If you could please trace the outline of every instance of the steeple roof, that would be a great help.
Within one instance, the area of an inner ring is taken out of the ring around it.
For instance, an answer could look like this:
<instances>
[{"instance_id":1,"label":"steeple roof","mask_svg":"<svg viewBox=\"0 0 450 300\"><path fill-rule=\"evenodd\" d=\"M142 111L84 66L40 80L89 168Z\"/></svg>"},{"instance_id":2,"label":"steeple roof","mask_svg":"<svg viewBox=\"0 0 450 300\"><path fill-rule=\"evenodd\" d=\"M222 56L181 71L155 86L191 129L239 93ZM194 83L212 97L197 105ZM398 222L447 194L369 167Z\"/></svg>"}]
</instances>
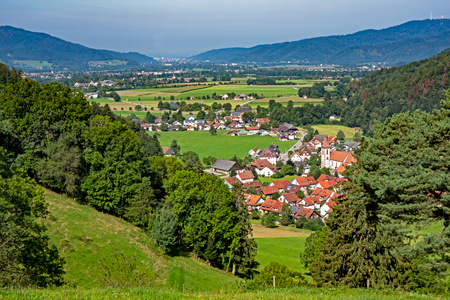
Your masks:
<instances>
[{"instance_id":1,"label":"steeple roof","mask_svg":"<svg viewBox=\"0 0 450 300\"><path fill-rule=\"evenodd\" d=\"M322 148L330 148L330 147L329 143L327 139L325 139L322 145Z\"/></svg>"}]
</instances>

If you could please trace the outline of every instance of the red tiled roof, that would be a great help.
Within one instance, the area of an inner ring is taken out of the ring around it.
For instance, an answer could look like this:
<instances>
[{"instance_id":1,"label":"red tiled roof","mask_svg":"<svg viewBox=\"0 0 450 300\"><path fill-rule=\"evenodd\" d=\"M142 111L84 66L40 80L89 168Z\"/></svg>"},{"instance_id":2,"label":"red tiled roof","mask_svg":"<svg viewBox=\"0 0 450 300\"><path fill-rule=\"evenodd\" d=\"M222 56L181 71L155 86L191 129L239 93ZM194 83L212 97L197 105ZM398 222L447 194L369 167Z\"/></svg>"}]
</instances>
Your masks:
<instances>
[{"instance_id":1,"label":"red tiled roof","mask_svg":"<svg viewBox=\"0 0 450 300\"><path fill-rule=\"evenodd\" d=\"M242 180L253 179L254 177L252 173L250 172L245 172L237 174L237 177L241 179Z\"/></svg>"},{"instance_id":2,"label":"red tiled roof","mask_svg":"<svg viewBox=\"0 0 450 300\"><path fill-rule=\"evenodd\" d=\"M273 152L268 149L266 149L258 156L263 157L276 157L276 156Z\"/></svg>"},{"instance_id":3,"label":"red tiled roof","mask_svg":"<svg viewBox=\"0 0 450 300\"><path fill-rule=\"evenodd\" d=\"M289 203L296 203L300 200L296 194L292 193L283 193L282 195L286 200Z\"/></svg>"},{"instance_id":4,"label":"red tiled roof","mask_svg":"<svg viewBox=\"0 0 450 300\"><path fill-rule=\"evenodd\" d=\"M247 170L251 170L252 167L254 167L259 170L261 170L267 167L271 170L276 173L278 171L276 167L267 160L265 159L260 159L256 160L252 163L246 166Z\"/></svg>"},{"instance_id":5,"label":"red tiled roof","mask_svg":"<svg viewBox=\"0 0 450 300\"><path fill-rule=\"evenodd\" d=\"M334 192L330 190L318 188L317 188L312 192L311 196L313 196L321 198L324 200L326 200L332 196Z\"/></svg>"},{"instance_id":6,"label":"red tiled roof","mask_svg":"<svg viewBox=\"0 0 450 300\"><path fill-rule=\"evenodd\" d=\"M248 127L244 128L248 131L253 130L258 130L261 128L257 126L254 127Z\"/></svg>"},{"instance_id":7,"label":"red tiled roof","mask_svg":"<svg viewBox=\"0 0 450 300\"><path fill-rule=\"evenodd\" d=\"M278 188L279 189L283 189L287 187L290 183L290 181L288 180L282 180L278 181L273 181L270 185L270 186L274 186Z\"/></svg>"},{"instance_id":8,"label":"red tiled roof","mask_svg":"<svg viewBox=\"0 0 450 300\"><path fill-rule=\"evenodd\" d=\"M314 210L306 208L303 207L302 209L297 212L294 216L296 219L302 216L306 218L306 219L310 219L312 215L317 214Z\"/></svg>"},{"instance_id":9,"label":"red tiled roof","mask_svg":"<svg viewBox=\"0 0 450 300\"><path fill-rule=\"evenodd\" d=\"M271 195L278 192L280 191L275 187L271 186L265 187L264 186L261 188L261 192L262 191L264 195Z\"/></svg>"},{"instance_id":10,"label":"red tiled roof","mask_svg":"<svg viewBox=\"0 0 450 300\"><path fill-rule=\"evenodd\" d=\"M229 183L230 185L234 185L232 184L236 183L240 185L242 185L241 181L237 178L235 177L237 176L232 176L234 177L231 177L224 180Z\"/></svg>"},{"instance_id":11,"label":"red tiled roof","mask_svg":"<svg viewBox=\"0 0 450 300\"><path fill-rule=\"evenodd\" d=\"M248 205L254 206L255 205L261 205L261 203L257 204L258 201L263 199L258 195L250 195L247 200L246 203Z\"/></svg>"},{"instance_id":12,"label":"red tiled roof","mask_svg":"<svg viewBox=\"0 0 450 300\"><path fill-rule=\"evenodd\" d=\"M310 177L298 177L294 179L298 182L298 185L303 186L301 187L312 185L317 183L312 176L308 176Z\"/></svg>"},{"instance_id":13,"label":"red tiled roof","mask_svg":"<svg viewBox=\"0 0 450 300\"><path fill-rule=\"evenodd\" d=\"M259 191L261 189L262 185L260 182L260 181L257 180L255 181L244 183L244 188L247 189L251 186L255 187L256 191Z\"/></svg>"}]
</instances>

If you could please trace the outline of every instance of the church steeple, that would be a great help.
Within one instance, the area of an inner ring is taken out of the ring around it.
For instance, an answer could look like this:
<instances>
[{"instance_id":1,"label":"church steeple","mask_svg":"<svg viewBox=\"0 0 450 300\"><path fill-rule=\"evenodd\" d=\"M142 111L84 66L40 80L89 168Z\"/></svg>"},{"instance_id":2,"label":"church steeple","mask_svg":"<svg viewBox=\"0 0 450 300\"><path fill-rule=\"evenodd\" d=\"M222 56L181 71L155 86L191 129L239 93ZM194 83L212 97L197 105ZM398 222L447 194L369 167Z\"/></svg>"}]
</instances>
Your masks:
<instances>
[{"instance_id":1,"label":"church steeple","mask_svg":"<svg viewBox=\"0 0 450 300\"><path fill-rule=\"evenodd\" d=\"M325 168L330 168L330 155L331 147L327 139L326 138L322 144L321 151L321 168L327 167Z\"/></svg>"}]
</instances>

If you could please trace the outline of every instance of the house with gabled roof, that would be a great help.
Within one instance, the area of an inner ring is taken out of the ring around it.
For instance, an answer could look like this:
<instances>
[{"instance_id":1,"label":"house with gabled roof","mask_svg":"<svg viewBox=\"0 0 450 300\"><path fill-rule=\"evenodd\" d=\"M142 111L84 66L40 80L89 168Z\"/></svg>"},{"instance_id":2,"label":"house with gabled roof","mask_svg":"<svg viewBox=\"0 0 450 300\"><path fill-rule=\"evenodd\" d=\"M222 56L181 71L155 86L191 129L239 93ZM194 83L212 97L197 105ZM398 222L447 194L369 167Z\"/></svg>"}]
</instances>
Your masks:
<instances>
[{"instance_id":1,"label":"house with gabled roof","mask_svg":"<svg viewBox=\"0 0 450 300\"><path fill-rule=\"evenodd\" d=\"M316 188L311 194L310 196L314 197L318 197L320 201L331 201L332 197L335 193L334 191L329 190L321 188Z\"/></svg>"},{"instance_id":2,"label":"house with gabled roof","mask_svg":"<svg viewBox=\"0 0 450 300\"><path fill-rule=\"evenodd\" d=\"M175 154L175 152L171 149L168 147L162 147L163 152L164 156L171 157L169 156L174 156Z\"/></svg>"},{"instance_id":3,"label":"house with gabled roof","mask_svg":"<svg viewBox=\"0 0 450 300\"><path fill-rule=\"evenodd\" d=\"M298 206L302 206L311 209L319 209L320 207L321 202L319 198L320 197L313 197L310 196L303 198L298 201Z\"/></svg>"},{"instance_id":4,"label":"house with gabled roof","mask_svg":"<svg viewBox=\"0 0 450 300\"><path fill-rule=\"evenodd\" d=\"M241 181L235 176L225 179L225 183L231 191L231 189L232 189L234 185L242 185Z\"/></svg>"},{"instance_id":5,"label":"house with gabled roof","mask_svg":"<svg viewBox=\"0 0 450 300\"><path fill-rule=\"evenodd\" d=\"M259 180L255 180L253 181L252 181L244 183L244 189L247 190L251 187L254 187L257 192L260 191L263 186L262 185L260 181Z\"/></svg>"},{"instance_id":6,"label":"house with gabled roof","mask_svg":"<svg viewBox=\"0 0 450 300\"><path fill-rule=\"evenodd\" d=\"M332 208L336 206L337 204L337 202L333 201L328 201L321 206L320 211L320 215L327 218L329 213L330 213L334 210Z\"/></svg>"},{"instance_id":7,"label":"house with gabled roof","mask_svg":"<svg viewBox=\"0 0 450 300\"><path fill-rule=\"evenodd\" d=\"M264 199L261 196L257 195L250 195L246 200L246 204L249 210L259 210L261 205L264 203Z\"/></svg>"},{"instance_id":8,"label":"house with gabled roof","mask_svg":"<svg viewBox=\"0 0 450 300\"><path fill-rule=\"evenodd\" d=\"M239 164L233 161L230 161L221 159L217 159L215 163L211 166L211 170L214 172L219 171L219 172L223 172L229 174L232 168L234 168L238 174L240 172L244 169L239 165Z\"/></svg>"},{"instance_id":9,"label":"house with gabled roof","mask_svg":"<svg viewBox=\"0 0 450 300\"><path fill-rule=\"evenodd\" d=\"M282 194L278 199L279 201L287 203L292 207L297 205L300 200L296 194L292 193L282 193Z\"/></svg>"},{"instance_id":10,"label":"house with gabled roof","mask_svg":"<svg viewBox=\"0 0 450 300\"><path fill-rule=\"evenodd\" d=\"M298 186L304 187L308 189L314 189L317 182L312 176L307 176L309 177L298 177L294 178L291 182L291 184L296 185L300 185Z\"/></svg>"},{"instance_id":11,"label":"house with gabled roof","mask_svg":"<svg viewBox=\"0 0 450 300\"><path fill-rule=\"evenodd\" d=\"M263 194L267 196L271 196L275 193L279 193L279 191L276 187L272 186L264 187L265 186L261 187L261 190Z\"/></svg>"},{"instance_id":12,"label":"house with gabled roof","mask_svg":"<svg viewBox=\"0 0 450 300\"><path fill-rule=\"evenodd\" d=\"M290 184L290 181L288 180L278 180L280 181L275 181L271 182L269 186L273 186L277 188L280 191L278 192L283 192L286 187Z\"/></svg>"},{"instance_id":13,"label":"house with gabled roof","mask_svg":"<svg viewBox=\"0 0 450 300\"><path fill-rule=\"evenodd\" d=\"M248 152L248 155L252 156L256 155L255 156L259 154L261 151L257 148L256 147L252 149Z\"/></svg>"},{"instance_id":14,"label":"house with gabled roof","mask_svg":"<svg viewBox=\"0 0 450 300\"><path fill-rule=\"evenodd\" d=\"M320 215L312 209L311 209L303 207L294 215L295 220L301 217L305 217L307 219L320 219Z\"/></svg>"},{"instance_id":15,"label":"house with gabled roof","mask_svg":"<svg viewBox=\"0 0 450 300\"><path fill-rule=\"evenodd\" d=\"M237 174L236 177L243 183L245 183L250 182L254 180L254 176L252 172L248 171L244 172L242 172Z\"/></svg>"},{"instance_id":16,"label":"house with gabled roof","mask_svg":"<svg viewBox=\"0 0 450 300\"><path fill-rule=\"evenodd\" d=\"M276 164L277 155L275 153L268 149L266 149L259 154L259 159L265 159L271 163L274 164Z\"/></svg>"},{"instance_id":17,"label":"house with gabled roof","mask_svg":"<svg viewBox=\"0 0 450 300\"><path fill-rule=\"evenodd\" d=\"M278 170L274 165L267 160L265 159L258 159L251 163L244 168L249 171L251 171L253 167L254 168L258 176L263 176L263 175L267 177L273 176Z\"/></svg>"}]
</instances>

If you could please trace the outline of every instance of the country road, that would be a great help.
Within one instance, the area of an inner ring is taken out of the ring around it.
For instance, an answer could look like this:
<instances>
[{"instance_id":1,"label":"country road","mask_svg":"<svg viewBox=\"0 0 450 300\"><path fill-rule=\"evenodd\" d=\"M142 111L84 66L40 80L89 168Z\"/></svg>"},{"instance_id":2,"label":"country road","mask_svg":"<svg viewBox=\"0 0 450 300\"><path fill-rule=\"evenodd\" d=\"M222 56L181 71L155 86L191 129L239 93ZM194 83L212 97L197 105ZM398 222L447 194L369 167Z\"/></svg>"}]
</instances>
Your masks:
<instances>
[{"instance_id":1,"label":"country road","mask_svg":"<svg viewBox=\"0 0 450 300\"><path fill-rule=\"evenodd\" d=\"M306 135L306 132L302 131L300 131L300 133L302 136L299 140L298 142L297 142L290 148L284 153L281 153L279 159L280 160L284 163L286 163L289 158L289 154L288 156L289 151L291 151L293 152L299 149L300 149L303 144L303 139Z\"/></svg>"}]
</instances>

